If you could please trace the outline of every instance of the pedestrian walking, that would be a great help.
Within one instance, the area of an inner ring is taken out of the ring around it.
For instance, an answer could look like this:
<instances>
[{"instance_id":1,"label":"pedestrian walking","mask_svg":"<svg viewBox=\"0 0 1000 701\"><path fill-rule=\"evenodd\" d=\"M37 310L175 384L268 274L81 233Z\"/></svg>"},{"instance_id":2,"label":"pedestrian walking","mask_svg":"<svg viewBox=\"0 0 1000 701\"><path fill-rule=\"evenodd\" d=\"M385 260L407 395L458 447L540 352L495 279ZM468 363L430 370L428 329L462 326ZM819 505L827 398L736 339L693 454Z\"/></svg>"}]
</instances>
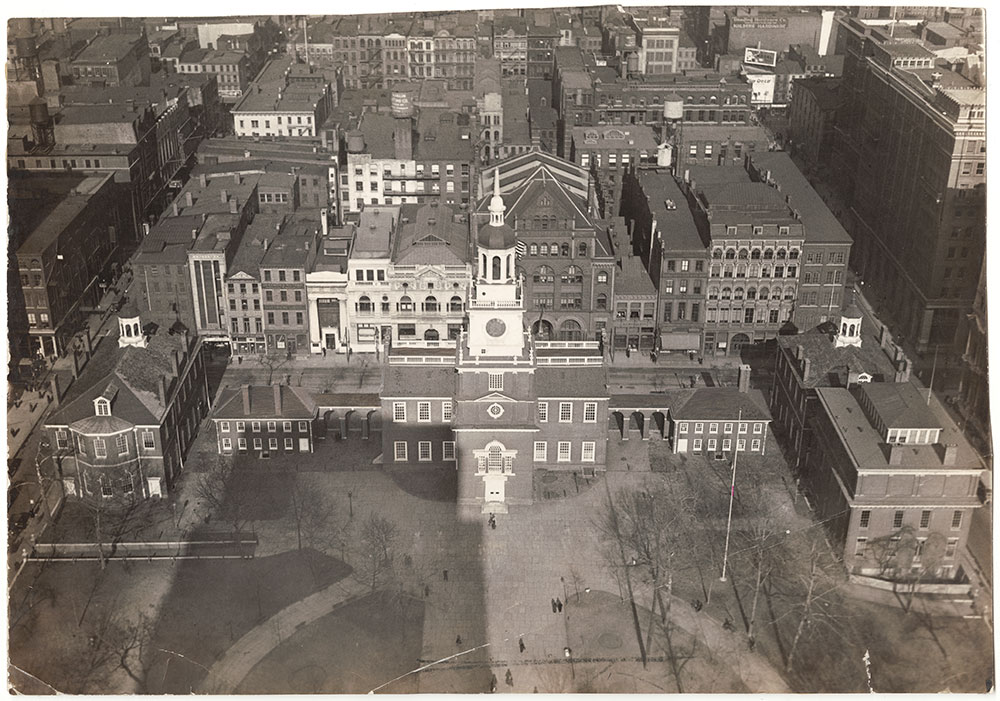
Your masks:
<instances>
[{"instance_id":1,"label":"pedestrian walking","mask_svg":"<svg viewBox=\"0 0 1000 701\"><path fill-rule=\"evenodd\" d=\"M325 358L327 354L327 349L324 347L322 350L323 357Z\"/></svg>"},{"instance_id":2,"label":"pedestrian walking","mask_svg":"<svg viewBox=\"0 0 1000 701\"><path fill-rule=\"evenodd\" d=\"M519 651L522 653L524 652L526 648L523 638L519 638L519 642L518 643L519 647Z\"/></svg>"},{"instance_id":3,"label":"pedestrian walking","mask_svg":"<svg viewBox=\"0 0 1000 701\"><path fill-rule=\"evenodd\" d=\"M491 529L495 530L497 526L495 518L490 521L490 525Z\"/></svg>"},{"instance_id":4,"label":"pedestrian walking","mask_svg":"<svg viewBox=\"0 0 1000 701\"><path fill-rule=\"evenodd\" d=\"M551 599L551 603L552 611L553 613L557 613L558 609L557 608L556 600L555 599Z\"/></svg>"},{"instance_id":5,"label":"pedestrian walking","mask_svg":"<svg viewBox=\"0 0 1000 701\"><path fill-rule=\"evenodd\" d=\"M455 642L457 646L461 646L462 644L462 638L460 634L458 636L457 634L456 640Z\"/></svg>"},{"instance_id":6,"label":"pedestrian walking","mask_svg":"<svg viewBox=\"0 0 1000 701\"><path fill-rule=\"evenodd\" d=\"M563 604L559 598L557 596L556 600L556 604L558 612L561 613L563 609Z\"/></svg>"},{"instance_id":7,"label":"pedestrian walking","mask_svg":"<svg viewBox=\"0 0 1000 701\"><path fill-rule=\"evenodd\" d=\"M425 599L426 598L428 598L430 593L430 589L429 585L425 585L424 592Z\"/></svg>"},{"instance_id":8,"label":"pedestrian walking","mask_svg":"<svg viewBox=\"0 0 1000 701\"><path fill-rule=\"evenodd\" d=\"M446 569L444 570L443 571L443 579L444 581L448 581L448 570Z\"/></svg>"},{"instance_id":9,"label":"pedestrian walking","mask_svg":"<svg viewBox=\"0 0 1000 701\"><path fill-rule=\"evenodd\" d=\"M497 689L497 685L498 681L495 674L491 674L490 689L490 693L495 693Z\"/></svg>"},{"instance_id":10,"label":"pedestrian walking","mask_svg":"<svg viewBox=\"0 0 1000 701\"><path fill-rule=\"evenodd\" d=\"M511 672L509 668L508 668L506 672L505 681L508 686L513 687L513 677Z\"/></svg>"},{"instance_id":11,"label":"pedestrian walking","mask_svg":"<svg viewBox=\"0 0 1000 701\"><path fill-rule=\"evenodd\" d=\"M241 365L243 361L242 355L239 355L238 358L238 364L240 364Z\"/></svg>"}]
</instances>

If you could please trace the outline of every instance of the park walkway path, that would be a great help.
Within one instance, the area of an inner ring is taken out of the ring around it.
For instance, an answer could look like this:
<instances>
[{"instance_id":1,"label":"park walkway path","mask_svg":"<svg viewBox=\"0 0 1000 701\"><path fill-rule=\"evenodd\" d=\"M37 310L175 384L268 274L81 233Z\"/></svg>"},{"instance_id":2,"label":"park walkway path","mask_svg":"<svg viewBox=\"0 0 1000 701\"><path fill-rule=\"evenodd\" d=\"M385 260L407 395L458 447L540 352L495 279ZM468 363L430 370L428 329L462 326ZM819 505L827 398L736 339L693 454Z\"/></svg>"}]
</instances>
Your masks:
<instances>
[{"instance_id":1,"label":"park walkway path","mask_svg":"<svg viewBox=\"0 0 1000 701\"><path fill-rule=\"evenodd\" d=\"M250 630L232 645L212 666L199 688L199 693L212 694L231 694L252 669L257 664L270 652L302 627L330 613L334 608L370 593L370 588L350 576L284 608Z\"/></svg>"}]
</instances>

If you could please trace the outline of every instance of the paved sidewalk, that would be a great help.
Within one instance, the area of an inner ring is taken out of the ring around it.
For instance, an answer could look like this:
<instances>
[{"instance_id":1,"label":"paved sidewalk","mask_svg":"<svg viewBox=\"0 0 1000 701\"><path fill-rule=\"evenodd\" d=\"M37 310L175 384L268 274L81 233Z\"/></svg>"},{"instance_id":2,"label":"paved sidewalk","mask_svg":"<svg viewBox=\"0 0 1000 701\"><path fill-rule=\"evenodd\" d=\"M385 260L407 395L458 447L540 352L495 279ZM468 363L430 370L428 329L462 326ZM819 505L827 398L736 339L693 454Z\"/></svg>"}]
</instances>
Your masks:
<instances>
[{"instance_id":1,"label":"paved sidewalk","mask_svg":"<svg viewBox=\"0 0 1000 701\"><path fill-rule=\"evenodd\" d=\"M299 628L328 614L335 608L369 593L370 589L353 578L349 577L333 584L322 590L283 609L249 631L231 646L212 666L199 688L198 693L211 694L231 694L252 669L257 664L272 650L296 632Z\"/></svg>"}]
</instances>

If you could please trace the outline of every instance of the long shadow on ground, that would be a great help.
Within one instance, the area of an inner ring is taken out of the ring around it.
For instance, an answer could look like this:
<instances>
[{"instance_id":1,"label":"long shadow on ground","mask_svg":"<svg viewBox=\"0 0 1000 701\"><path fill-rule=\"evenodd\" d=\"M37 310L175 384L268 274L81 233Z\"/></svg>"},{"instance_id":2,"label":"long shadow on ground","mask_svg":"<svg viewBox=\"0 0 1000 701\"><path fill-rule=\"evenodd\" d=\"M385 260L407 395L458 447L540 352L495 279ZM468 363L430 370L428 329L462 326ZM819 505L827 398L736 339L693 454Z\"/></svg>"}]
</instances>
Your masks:
<instances>
[{"instance_id":1,"label":"long shadow on ground","mask_svg":"<svg viewBox=\"0 0 1000 701\"><path fill-rule=\"evenodd\" d=\"M218 560L187 560L178 565L176 578L162 606L145 664L148 692L155 694L191 693L205 676L214 661L250 629L287 606L347 576L352 569L344 563L309 548L262 558Z\"/></svg>"}]
</instances>

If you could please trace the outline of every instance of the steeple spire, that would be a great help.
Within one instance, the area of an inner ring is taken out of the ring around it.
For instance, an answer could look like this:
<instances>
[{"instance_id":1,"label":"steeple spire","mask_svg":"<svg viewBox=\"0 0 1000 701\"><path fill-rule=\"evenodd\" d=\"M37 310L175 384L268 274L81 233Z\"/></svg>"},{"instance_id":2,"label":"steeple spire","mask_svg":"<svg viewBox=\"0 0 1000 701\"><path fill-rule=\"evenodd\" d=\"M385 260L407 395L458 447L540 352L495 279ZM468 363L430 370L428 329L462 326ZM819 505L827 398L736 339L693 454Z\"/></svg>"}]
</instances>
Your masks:
<instances>
[{"instance_id":1,"label":"steeple spire","mask_svg":"<svg viewBox=\"0 0 1000 701\"><path fill-rule=\"evenodd\" d=\"M494 180L493 195L491 199L489 207L490 217L490 226L502 226L504 223L504 214L506 207L500 194L499 168L494 169Z\"/></svg>"}]
</instances>

